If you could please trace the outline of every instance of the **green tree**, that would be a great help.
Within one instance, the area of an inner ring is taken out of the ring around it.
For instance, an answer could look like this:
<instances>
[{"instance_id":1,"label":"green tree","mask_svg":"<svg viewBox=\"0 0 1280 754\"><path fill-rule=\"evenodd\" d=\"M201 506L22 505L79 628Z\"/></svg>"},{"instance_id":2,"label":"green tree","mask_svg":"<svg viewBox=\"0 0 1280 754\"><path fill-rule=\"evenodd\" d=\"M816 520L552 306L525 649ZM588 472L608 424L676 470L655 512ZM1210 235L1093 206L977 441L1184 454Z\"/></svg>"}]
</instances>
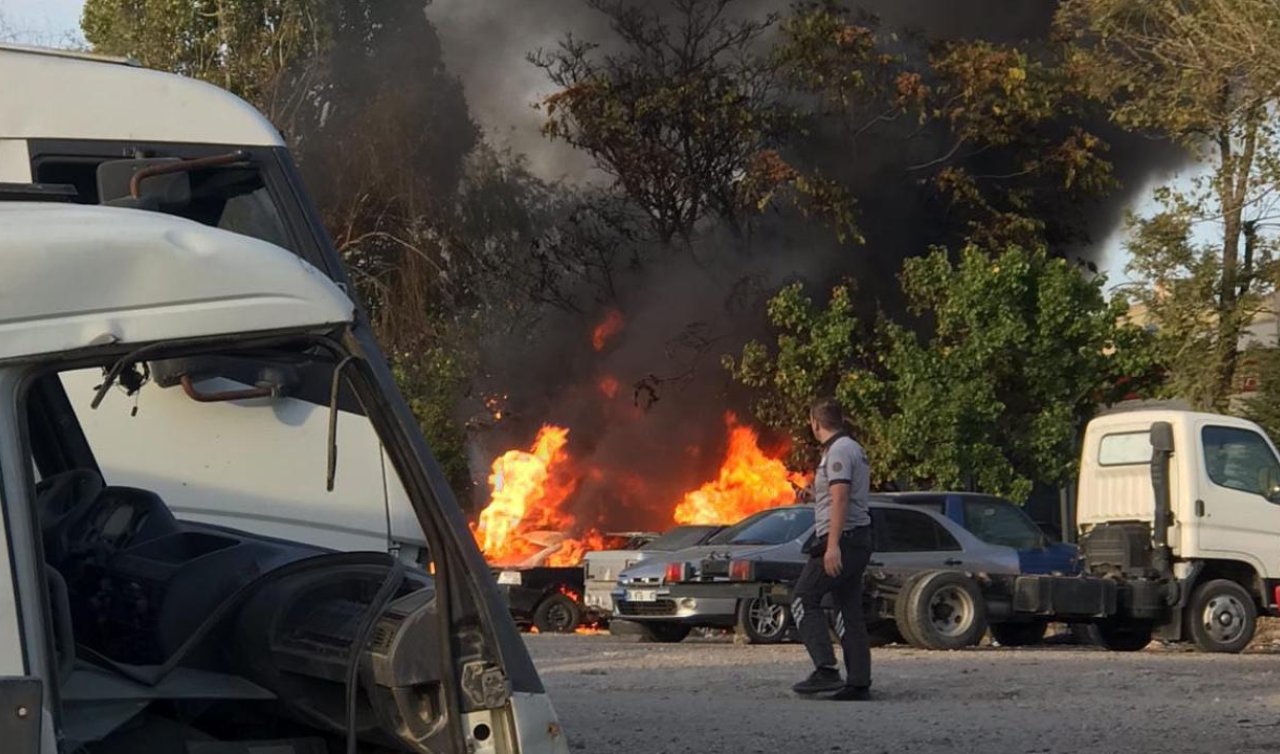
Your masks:
<instances>
[{"instance_id":1,"label":"green tree","mask_svg":"<svg viewBox=\"0 0 1280 754\"><path fill-rule=\"evenodd\" d=\"M657 236L667 243L676 238L688 239L700 220L714 216L741 232L749 219L783 192L790 191L800 198L802 209L824 216L842 237L854 233L851 204L846 194L813 173L803 173L784 160L779 151L796 132L795 112L783 102L784 82L779 75L779 63L762 48L766 34L777 24L777 15L738 19L730 15L737 0L668 0L669 9L656 9L620 0L586 0L587 6L607 16L621 51L605 56L597 44L567 37L554 50L535 53L530 60L544 70L558 90L538 103L546 115L544 134L583 150L647 216ZM674 18L665 20L662 11L670 10Z\"/></svg>"},{"instance_id":2,"label":"green tree","mask_svg":"<svg viewBox=\"0 0 1280 754\"><path fill-rule=\"evenodd\" d=\"M778 332L773 350L757 340L745 344L740 357L726 356L721 360L734 379L754 391L753 415L767 425L786 432L791 436L796 461L800 461L813 439L809 430L808 411L816 396L833 393L841 375L859 353L853 343L860 324L854 316L850 287L836 286L824 308L820 308L804 293L802 284L794 283L784 288L768 301L766 310L769 321Z\"/></svg>"},{"instance_id":3,"label":"green tree","mask_svg":"<svg viewBox=\"0 0 1280 754\"><path fill-rule=\"evenodd\" d=\"M1056 28L1071 44L1073 58L1086 74L1096 95L1111 101L1113 120L1128 128L1168 138L1180 145L1209 172L1185 191L1166 187L1156 193L1163 210L1152 217L1131 219L1131 273L1142 284L1133 290L1146 318L1160 329L1160 353L1169 368L1169 390L1200 407L1225 410L1234 391L1243 333L1275 286L1274 254L1277 240L1266 231L1273 216L1275 187L1280 179L1280 143L1276 113L1280 102L1280 7L1270 0L1146 0L1066 0L1059 9Z\"/></svg>"},{"instance_id":4,"label":"green tree","mask_svg":"<svg viewBox=\"0 0 1280 754\"><path fill-rule=\"evenodd\" d=\"M1243 401L1242 412L1243 416L1259 424L1274 441L1280 441L1280 349L1272 348L1247 349L1244 355L1247 367L1257 376L1257 392Z\"/></svg>"},{"instance_id":5,"label":"green tree","mask_svg":"<svg viewBox=\"0 0 1280 754\"><path fill-rule=\"evenodd\" d=\"M1077 268L1038 250L1009 247L994 253L970 245L954 263L943 249L905 263L900 280L912 313L929 319L928 336L902 323L881 319L876 338L859 347L837 337L857 329L842 289L837 288L828 307L818 310L794 288L782 291L769 310L778 335L774 349L752 342L732 367L736 379L760 391L756 406L769 423L795 431L795 413L816 390L834 386L860 434L869 440L876 479L943 488L975 488L1023 500L1035 483L1060 484L1072 477L1076 462L1075 433L1099 405L1117 399L1121 390L1141 389L1152 369L1144 330L1122 323L1123 301L1105 301L1102 278L1086 279Z\"/></svg>"},{"instance_id":6,"label":"green tree","mask_svg":"<svg viewBox=\"0 0 1280 754\"><path fill-rule=\"evenodd\" d=\"M904 177L926 181L950 203L957 236L985 246L1015 243L1031 246L1075 240L1083 220L1078 209L1083 200L1104 196L1114 186L1105 142L1084 126L1097 106L1079 71L1049 46L1016 47L983 41L950 41L925 47L920 40L880 32L875 19L829 0L799 4L783 22L778 54L785 76L799 88L818 94L825 106L815 115L820 122L835 122L839 147L855 150L866 138L891 139L904 157Z\"/></svg>"}]
</instances>

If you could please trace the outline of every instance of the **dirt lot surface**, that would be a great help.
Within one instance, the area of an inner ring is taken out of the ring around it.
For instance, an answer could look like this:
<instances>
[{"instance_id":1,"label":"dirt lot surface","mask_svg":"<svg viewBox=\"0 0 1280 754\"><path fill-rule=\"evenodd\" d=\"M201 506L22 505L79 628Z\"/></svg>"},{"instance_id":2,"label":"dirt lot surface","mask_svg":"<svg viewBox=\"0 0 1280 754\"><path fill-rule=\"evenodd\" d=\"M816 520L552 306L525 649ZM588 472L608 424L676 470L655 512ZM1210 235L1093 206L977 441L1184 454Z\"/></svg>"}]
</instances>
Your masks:
<instances>
[{"instance_id":1,"label":"dirt lot surface","mask_svg":"<svg viewBox=\"0 0 1280 754\"><path fill-rule=\"evenodd\" d=\"M574 751L623 753L888 752L980 752L984 754L1072 752L1108 753L1243 752L1280 750L1280 650L1268 647L1237 656L1209 655L1156 647L1137 654L1114 654L1088 648L1064 646L1031 649L981 648L955 652L932 652L894 647L874 650L874 702L847 703L797 698L788 688L809 670L800 645L761 647L738 645L727 639L690 639L679 645L639 644L605 636L529 636L527 641Z\"/></svg>"}]
</instances>

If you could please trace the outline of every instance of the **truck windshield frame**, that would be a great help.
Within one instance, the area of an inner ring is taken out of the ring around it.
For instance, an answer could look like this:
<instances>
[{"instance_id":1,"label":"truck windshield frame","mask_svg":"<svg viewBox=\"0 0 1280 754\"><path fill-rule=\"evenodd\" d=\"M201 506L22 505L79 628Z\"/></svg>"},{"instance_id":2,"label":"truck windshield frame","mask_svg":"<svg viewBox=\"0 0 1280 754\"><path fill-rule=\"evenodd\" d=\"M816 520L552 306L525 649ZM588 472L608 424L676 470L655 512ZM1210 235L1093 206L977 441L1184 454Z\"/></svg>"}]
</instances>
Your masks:
<instances>
[{"instance_id":1,"label":"truck windshield frame","mask_svg":"<svg viewBox=\"0 0 1280 754\"><path fill-rule=\"evenodd\" d=\"M103 161L125 159L135 154L184 159L206 158L240 150L246 154L250 163L258 169L272 205L282 224L287 243L284 247L322 271L355 300L349 278L315 208L298 190L304 183L287 148L281 147L191 143L64 139L31 139L27 142L33 180L59 182L57 175L48 173L58 165L78 162L90 164ZM95 187L91 194L81 190L81 203L92 204L96 194Z\"/></svg>"}]
</instances>

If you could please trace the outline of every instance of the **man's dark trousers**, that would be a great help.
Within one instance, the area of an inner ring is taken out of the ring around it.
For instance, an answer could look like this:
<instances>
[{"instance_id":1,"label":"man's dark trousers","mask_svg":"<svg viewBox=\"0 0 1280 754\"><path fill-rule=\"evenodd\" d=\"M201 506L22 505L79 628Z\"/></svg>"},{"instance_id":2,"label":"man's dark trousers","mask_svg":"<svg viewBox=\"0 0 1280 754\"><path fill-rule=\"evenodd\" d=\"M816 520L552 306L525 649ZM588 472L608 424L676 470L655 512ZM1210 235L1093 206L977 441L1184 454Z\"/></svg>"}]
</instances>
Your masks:
<instances>
[{"instance_id":1,"label":"man's dark trousers","mask_svg":"<svg viewBox=\"0 0 1280 754\"><path fill-rule=\"evenodd\" d=\"M863 577L872 552L870 527L857 527L838 536L842 560L842 569L838 576L832 577L826 573L823 560L826 546L826 538L820 538L809 548L811 553L794 590L792 612L798 623L799 634L815 666L835 668L837 664L830 636L830 628L821 606L825 593L832 593L839 611L835 629L840 639L846 667L846 685L853 687L870 687L870 649L863 612Z\"/></svg>"}]
</instances>

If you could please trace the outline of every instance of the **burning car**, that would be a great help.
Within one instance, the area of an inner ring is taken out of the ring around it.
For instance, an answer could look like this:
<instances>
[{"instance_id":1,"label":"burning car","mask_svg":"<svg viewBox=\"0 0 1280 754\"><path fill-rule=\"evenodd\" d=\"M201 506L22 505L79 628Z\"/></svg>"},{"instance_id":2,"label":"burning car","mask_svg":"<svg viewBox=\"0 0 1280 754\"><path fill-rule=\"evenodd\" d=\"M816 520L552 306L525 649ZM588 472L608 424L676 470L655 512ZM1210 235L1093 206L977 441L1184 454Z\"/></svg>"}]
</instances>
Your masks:
<instances>
[{"instance_id":1,"label":"burning car","mask_svg":"<svg viewBox=\"0 0 1280 754\"><path fill-rule=\"evenodd\" d=\"M498 585L518 626L531 627L542 633L571 633L581 625L598 625L608 620L610 611L584 601L586 565L556 566L546 565L548 558L561 551L567 536L560 532L538 531L525 534L522 538L543 548L518 565L493 568ZM626 548L641 548L654 537L651 533L604 534L606 541L612 540L615 546Z\"/></svg>"}]
</instances>

